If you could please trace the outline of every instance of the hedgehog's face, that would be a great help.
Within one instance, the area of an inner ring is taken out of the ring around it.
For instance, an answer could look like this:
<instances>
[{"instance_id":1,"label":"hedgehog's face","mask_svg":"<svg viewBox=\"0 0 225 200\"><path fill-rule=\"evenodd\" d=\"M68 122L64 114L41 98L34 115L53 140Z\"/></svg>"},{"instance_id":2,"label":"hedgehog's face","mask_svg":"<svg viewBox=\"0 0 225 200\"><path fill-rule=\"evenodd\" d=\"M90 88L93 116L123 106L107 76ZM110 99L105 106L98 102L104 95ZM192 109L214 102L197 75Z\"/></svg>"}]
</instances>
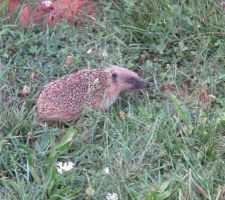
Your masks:
<instances>
[{"instance_id":1,"label":"hedgehog's face","mask_svg":"<svg viewBox=\"0 0 225 200\"><path fill-rule=\"evenodd\" d=\"M115 66L111 68L111 75L112 83L116 85L121 92L124 91L130 91L139 89L143 89L149 87L149 83L140 78L136 73L127 69L119 67L115 67Z\"/></svg>"}]
</instances>

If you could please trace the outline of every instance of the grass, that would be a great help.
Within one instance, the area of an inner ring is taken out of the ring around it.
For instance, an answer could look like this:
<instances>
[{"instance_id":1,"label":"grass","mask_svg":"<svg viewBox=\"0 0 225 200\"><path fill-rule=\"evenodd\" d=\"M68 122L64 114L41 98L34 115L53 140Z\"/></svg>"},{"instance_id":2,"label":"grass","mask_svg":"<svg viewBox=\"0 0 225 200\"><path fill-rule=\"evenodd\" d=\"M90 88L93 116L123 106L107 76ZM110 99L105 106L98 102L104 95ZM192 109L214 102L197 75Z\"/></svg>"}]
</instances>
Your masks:
<instances>
[{"instance_id":1,"label":"grass","mask_svg":"<svg viewBox=\"0 0 225 200\"><path fill-rule=\"evenodd\" d=\"M55 28L47 27L39 27L25 30L20 27L17 15L11 21L7 18L4 10L0 8L2 14L0 30L0 86L1 90L0 103L0 199L106 199L107 193L117 193L119 199L140 200L162 200L166 199L189 200L225 200L225 150L225 94L224 31L225 11L218 1L205 0L193 1L153 1L117 0L109 2L105 1L96 2L99 12L96 21L88 20L73 24L63 22ZM152 88L135 94L124 94L107 112L88 112L88 117L83 117L77 122L72 122L64 126L47 126L37 124L35 120L35 102L43 86L52 79L85 67L95 68L103 67L109 64L117 64L139 72L143 78L152 82ZM62 174L57 173L56 166L60 162L70 161L75 163L74 169ZM25 84L31 88L31 93L25 97L21 94ZM74 56L72 65L65 65L68 54ZM108 166L109 170L108 175L103 172ZM102 57L106 50L109 57ZM93 48L92 54L86 53ZM214 95L215 99L207 95Z\"/></svg>"}]
</instances>

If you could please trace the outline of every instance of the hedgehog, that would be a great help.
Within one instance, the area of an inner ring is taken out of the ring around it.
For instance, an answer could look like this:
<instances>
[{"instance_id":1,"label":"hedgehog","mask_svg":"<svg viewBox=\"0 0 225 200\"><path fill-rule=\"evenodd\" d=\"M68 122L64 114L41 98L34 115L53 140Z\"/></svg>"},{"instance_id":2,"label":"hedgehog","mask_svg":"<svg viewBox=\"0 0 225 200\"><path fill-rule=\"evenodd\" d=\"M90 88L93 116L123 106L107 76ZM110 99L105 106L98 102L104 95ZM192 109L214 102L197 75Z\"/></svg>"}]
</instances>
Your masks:
<instances>
[{"instance_id":1,"label":"hedgehog","mask_svg":"<svg viewBox=\"0 0 225 200\"><path fill-rule=\"evenodd\" d=\"M89 107L94 110L104 110L110 107L117 99L120 94L125 91L132 91L149 87L149 83L139 77L137 73L122 67L113 65L105 69L84 69L72 74L66 75L47 84L42 91L39 96L36 107L37 117L38 121L41 122L53 123L56 122L67 122L79 119L82 115L84 113L85 107Z\"/></svg>"}]
</instances>

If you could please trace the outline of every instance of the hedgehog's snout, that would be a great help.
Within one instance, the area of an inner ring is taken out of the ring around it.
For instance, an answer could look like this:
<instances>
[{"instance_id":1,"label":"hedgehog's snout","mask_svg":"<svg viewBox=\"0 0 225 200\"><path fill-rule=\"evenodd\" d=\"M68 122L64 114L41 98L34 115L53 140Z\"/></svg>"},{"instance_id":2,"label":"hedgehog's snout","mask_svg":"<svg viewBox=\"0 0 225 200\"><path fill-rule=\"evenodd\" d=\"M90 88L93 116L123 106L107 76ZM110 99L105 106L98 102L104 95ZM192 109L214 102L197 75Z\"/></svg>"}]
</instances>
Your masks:
<instances>
[{"instance_id":1,"label":"hedgehog's snout","mask_svg":"<svg viewBox=\"0 0 225 200\"><path fill-rule=\"evenodd\" d=\"M128 84L132 85L132 89L142 89L150 87L150 84L146 81L144 81L144 80L140 78L132 77L131 79L130 77L127 81Z\"/></svg>"},{"instance_id":2,"label":"hedgehog's snout","mask_svg":"<svg viewBox=\"0 0 225 200\"><path fill-rule=\"evenodd\" d=\"M135 89L142 89L150 87L150 84L148 82L141 79L142 80L138 80L134 86Z\"/></svg>"},{"instance_id":3,"label":"hedgehog's snout","mask_svg":"<svg viewBox=\"0 0 225 200\"><path fill-rule=\"evenodd\" d=\"M145 81L145 88L149 88L150 87L150 83Z\"/></svg>"}]
</instances>

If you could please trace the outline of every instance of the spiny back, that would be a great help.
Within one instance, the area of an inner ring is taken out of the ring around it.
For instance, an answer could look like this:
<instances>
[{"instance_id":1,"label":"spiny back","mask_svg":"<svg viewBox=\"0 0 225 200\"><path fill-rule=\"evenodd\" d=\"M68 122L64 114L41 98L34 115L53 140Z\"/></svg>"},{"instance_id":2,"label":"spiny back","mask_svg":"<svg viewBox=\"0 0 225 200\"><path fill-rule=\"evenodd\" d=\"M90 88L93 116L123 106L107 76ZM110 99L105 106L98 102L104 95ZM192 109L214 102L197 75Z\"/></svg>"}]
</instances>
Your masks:
<instances>
[{"instance_id":1,"label":"spiny back","mask_svg":"<svg viewBox=\"0 0 225 200\"><path fill-rule=\"evenodd\" d=\"M38 100L37 105L37 112L41 115L61 115L65 114L66 115L70 114L73 115L81 112L84 106L90 106L93 108L98 107L103 98L106 89L108 85L108 73L102 70L98 69L90 70L82 70L70 75L67 75L50 83L45 86Z\"/></svg>"}]
</instances>

